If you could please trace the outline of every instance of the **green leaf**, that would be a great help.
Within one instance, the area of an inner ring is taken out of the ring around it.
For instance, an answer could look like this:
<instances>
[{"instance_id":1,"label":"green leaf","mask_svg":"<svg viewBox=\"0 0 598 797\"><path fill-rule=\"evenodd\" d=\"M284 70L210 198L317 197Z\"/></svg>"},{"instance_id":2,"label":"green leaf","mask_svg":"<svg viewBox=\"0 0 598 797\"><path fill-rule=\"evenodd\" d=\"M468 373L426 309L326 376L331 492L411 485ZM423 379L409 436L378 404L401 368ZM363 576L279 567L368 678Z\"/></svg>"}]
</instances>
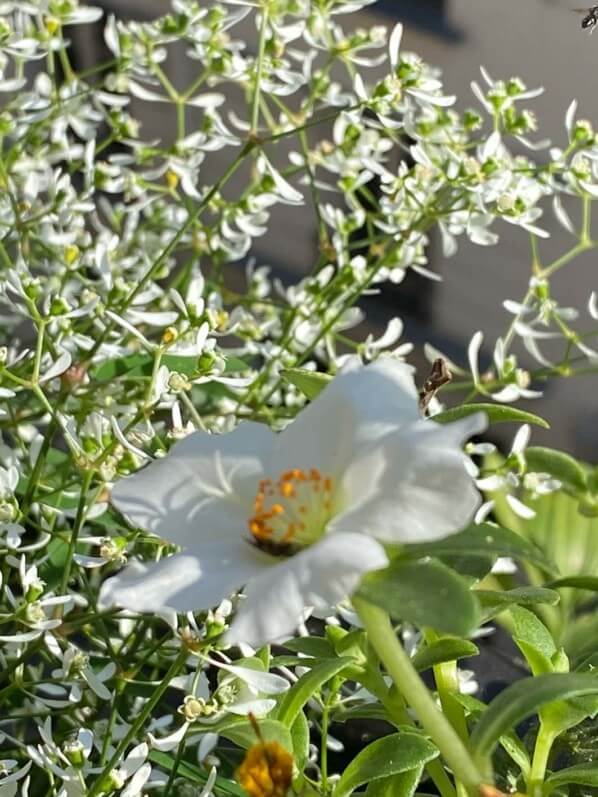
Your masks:
<instances>
[{"instance_id":1,"label":"green leaf","mask_svg":"<svg viewBox=\"0 0 598 797\"><path fill-rule=\"evenodd\" d=\"M122 377L132 378L147 377L151 376L156 355L146 352L140 353L117 358L105 362L92 371L91 376L95 381L106 382ZM161 363L165 365L172 371L189 376L198 376L198 357L164 354L161 359ZM249 366L238 358L231 357L226 359L225 373L248 370Z\"/></svg>"},{"instance_id":2,"label":"green leaf","mask_svg":"<svg viewBox=\"0 0 598 797\"><path fill-rule=\"evenodd\" d=\"M285 648L293 652L301 653L309 657L322 658L330 658L334 656L334 650L330 642L325 637L306 636L308 637L301 637L289 640L284 643ZM309 662L306 662L306 666L310 666Z\"/></svg>"},{"instance_id":3,"label":"green leaf","mask_svg":"<svg viewBox=\"0 0 598 797\"><path fill-rule=\"evenodd\" d=\"M501 736L532 714L537 713L544 705L556 701L598 694L598 677L591 674L567 673L550 673L537 676L523 678L503 690L488 706L472 733L471 744L479 759L484 760L490 756Z\"/></svg>"},{"instance_id":4,"label":"green leaf","mask_svg":"<svg viewBox=\"0 0 598 797\"><path fill-rule=\"evenodd\" d=\"M220 735L244 749L248 749L259 741L256 736L256 732L251 723L247 720L235 718L215 727L216 732ZM261 736L266 741L276 741L289 752L293 752L293 745L291 733L286 725L277 720L266 718L258 721Z\"/></svg>"},{"instance_id":5,"label":"green leaf","mask_svg":"<svg viewBox=\"0 0 598 797\"><path fill-rule=\"evenodd\" d=\"M459 555L476 556L508 556L512 558L533 563L543 570L551 574L556 574L556 567L546 556L539 547L515 532L500 526L488 523L470 525L459 533L432 543L420 544L405 546L401 552L401 557L418 558L426 556L454 556Z\"/></svg>"},{"instance_id":6,"label":"green leaf","mask_svg":"<svg viewBox=\"0 0 598 797\"><path fill-rule=\"evenodd\" d=\"M565 484L583 492L587 491L587 473L583 466L573 457L563 452L543 447L528 447L525 452L525 457L529 470L548 473Z\"/></svg>"},{"instance_id":7,"label":"green leaf","mask_svg":"<svg viewBox=\"0 0 598 797\"><path fill-rule=\"evenodd\" d=\"M512 606L510 612L513 622L512 635L514 639L523 641L532 646L549 659L556 653L557 648L551 634L546 627L534 613L520 606Z\"/></svg>"},{"instance_id":8,"label":"green leaf","mask_svg":"<svg viewBox=\"0 0 598 797\"><path fill-rule=\"evenodd\" d=\"M420 735L413 733L395 733L375 741L362 750L345 769L333 792L333 797L347 797L360 786L367 783L418 768L436 757L438 752L434 745Z\"/></svg>"},{"instance_id":9,"label":"green leaf","mask_svg":"<svg viewBox=\"0 0 598 797\"><path fill-rule=\"evenodd\" d=\"M368 786L365 793L366 797L413 797L423 773L423 766L420 766L408 771L372 781Z\"/></svg>"},{"instance_id":10,"label":"green leaf","mask_svg":"<svg viewBox=\"0 0 598 797\"><path fill-rule=\"evenodd\" d=\"M307 719L303 711L300 711L290 730L294 760L297 767L300 773L304 768L309 755L310 731Z\"/></svg>"},{"instance_id":11,"label":"green leaf","mask_svg":"<svg viewBox=\"0 0 598 797\"><path fill-rule=\"evenodd\" d=\"M204 785L207 781L209 773L197 766L180 760L177 767L177 772L181 777L192 782ZM239 785L232 781L217 775L214 788L227 794L235 795L235 797L247 797L246 793ZM149 751L149 760L169 772L172 770L175 764L175 759L173 755L156 750Z\"/></svg>"},{"instance_id":12,"label":"green leaf","mask_svg":"<svg viewBox=\"0 0 598 797\"><path fill-rule=\"evenodd\" d=\"M559 601L561 596L555 590L542 587L531 587L527 586L504 591L480 590L475 591L483 611L483 616L485 620L492 618L512 605L527 606L538 604L556 605Z\"/></svg>"},{"instance_id":13,"label":"green leaf","mask_svg":"<svg viewBox=\"0 0 598 797\"><path fill-rule=\"evenodd\" d=\"M479 609L476 598L464 580L455 572L440 562L432 560L414 561L396 559L384 570L368 574L362 581L358 594L366 600L388 611L393 618L408 621L419 627L428 626L438 631L459 636L468 635L479 623Z\"/></svg>"},{"instance_id":14,"label":"green leaf","mask_svg":"<svg viewBox=\"0 0 598 797\"><path fill-rule=\"evenodd\" d=\"M584 763L561 770L552 774L546 778L544 786L544 794L547 795L555 789L566 784L574 784L598 788L598 761Z\"/></svg>"},{"instance_id":15,"label":"green leaf","mask_svg":"<svg viewBox=\"0 0 598 797\"><path fill-rule=\"evenodd\" d=\"M439 423L449 423L479 412L484 412L487 416L490 424L508 422L527 423L539 426L546 429L550 428L548 422L542 418L531 413L508 406L486 403L477 403L475 404L467 404L448 409L433 416L431 419Z\"/></svg>"},{"instance_id":16,"label":"green leaf","mask_svg":"<svg viewBox=\"0 0 598 797\"><path fill-rule=\"evenodd\" d=\"M442 638L437 641L427 645L416 653L412 660L413 666L420 672L425 670L437 664L450 661L455 661L459 659L479 655L479 651L476 645L467 640L452 638Z\"/></svg>"},{"instance_id":17,"label":"green leaf","mask_svg":"<svg viewBox=\"0 0 598 797\"><path fill-rule=\"evenodd\" d=\"M568 587L596 592L598 592L598 576L580 575L578 576L571 576L562 578L548 583L546 586L552 588L557 588Z\"/></svg>"},{"instance_id":18,"label":"green leaf","mask_svg":"<svg viewBox=\"0 0 598 797\"><path fill-rule=\"evenodd\" d=\"M311 400L315 399L324 388L329 384L333 377L331 375L295 368L290 368L281 370L281 375L290 383L299 389L307 398Z\"/></svg>"},{"instance_id":19,"label":"green leaf","mask_svg":"<svg viewBox=\"0 0 598 797\"><path fill-rule=\"evenodd\" d=\"M278 720L289 728L293 725L299 713L310 698L328 681L354 662L351 658L346 657L324 662L316 666L302 676L284 695L278 707L277 716Z\"/></svg>"}]
</instances>

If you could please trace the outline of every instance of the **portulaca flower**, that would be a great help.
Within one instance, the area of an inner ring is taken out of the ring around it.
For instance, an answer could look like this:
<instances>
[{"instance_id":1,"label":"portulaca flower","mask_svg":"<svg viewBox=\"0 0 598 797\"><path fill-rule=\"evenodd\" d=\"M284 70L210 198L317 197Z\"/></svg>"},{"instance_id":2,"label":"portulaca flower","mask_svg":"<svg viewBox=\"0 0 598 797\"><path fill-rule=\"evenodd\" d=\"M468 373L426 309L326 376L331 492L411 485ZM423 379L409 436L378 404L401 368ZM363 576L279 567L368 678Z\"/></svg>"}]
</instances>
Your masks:
<instances>
[{"instance_id":1,"label":"portulaca flower","mask_svg":"<svg viewBox=\"0 0 598 797\"><path fill-rule=\"evenodd\" d=\"M470 521L480 501L460 446L467 437L486 428L483 416L477 415L444 427L419 417L418 396L409 366L386 357L364 367L352 360L287 429L278 434L260 424L245 422L226 435L194 433L175 445L170 454L114 486L112 501L134 524L180 546L183 551L152 564L134 563L104 583L100 597L101 605L117 605L131 610L156 612L169 608L181 612L211 607L245 584L245 597L227 635L227 642L257 645L291 633L308 607L323 609L354 593L364 573L385 567L388 561L383 544L433 541L457 532Z\"/></svg>"}]
</instances>

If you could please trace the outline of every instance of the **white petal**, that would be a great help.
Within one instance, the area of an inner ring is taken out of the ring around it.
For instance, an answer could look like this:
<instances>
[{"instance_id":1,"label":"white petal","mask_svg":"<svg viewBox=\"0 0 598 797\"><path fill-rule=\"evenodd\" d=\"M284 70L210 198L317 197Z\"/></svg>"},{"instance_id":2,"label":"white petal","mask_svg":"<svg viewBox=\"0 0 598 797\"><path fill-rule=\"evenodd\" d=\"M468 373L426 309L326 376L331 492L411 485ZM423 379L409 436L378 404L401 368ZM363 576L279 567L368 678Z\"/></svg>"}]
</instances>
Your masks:
<instances>
[{"instance_id":1,"label":"white petal","mask_svg":"<svg viewBox=\"0 0 598 797\"><path fill-rule=\"evenodd\" d=\"M533 509L523 503L513 495L507 494L505 499L515 514L524 519L530 519L535 517L536 513Z\"/></svg>"},{"instance_id":2,"label":"white petal","mask_svg":"<svg viewBox=\"0 0 598 797\"><path fill-rule=\"evenodd\" d=\"M495 504L494 500L490 500L483 503L475 514L474 521L477 525L485 521L494 508Z\"/></svg>"},{"instance_id":3,"label":"white petal","mask_svg":"<svg viewBox=\"0 0 598 797\"><path fill-rule=\"evenodd\" d=\"M574 226L569 216L562 203L562 201L559 195L555 194L553 201L553 209L556 217L559 222L570 234L575 235L576 233Z\"/></svg>"},{"instance_id":4,"label":"white petal","mask_svg":"<svg viewBox=\"0 0 598 797\"><path fill-rule=\"evenodd\" d=\"M202 763L204 758L212 752L218 743L218 734L210 732L204 734L198 746L197 755L199 762ZM215 769L211 770L215 772Z\"/></svg>"},{"instance_id":5,"label":"white petal","mask_svg":"<svg viewBox=\"0 0 598 797\"><path fill-rule=\"evenodd\" d=\"M598 298L596 292L592 292L588 304L588 311L593 319L598 320Z\"/></svg>"},{"instance_id":6,"label":"white petal","mask_svg":"<svg viewBox=\"0 0 598 797\"><path fill-rule=\"evenodd\" d=\"M177 747L184 737L189 727L187 723L185 723L173 733L165 737L156 738L152 733L148 733L148 738L152 749L156 749L163 752L169 752Z\"/></svg>"},{"instance_id":7,"label":"white petal","mask_svg":"<svg viewBox=\"0 0 598 797\"><path fill-rule=\"evenodd\" d=\"M70 352L64 350L59 355L55 361L39 380L40 385L46 382L65 372L70 366L72 362L72 358Z\"/></svg>"},{"instance_id":8,"label":"white petal","mask_svg":"<svg viewBox=\"0 0 598 797\"><path fill-rule=\"evenodd\" d=\"M467 459L460 449L464 439L485 429L488 422L483 414L477 414L445 426L436 425L433 421L423 421L409 429L387 435L375 445L369 455L364 455L364 460L370 459L372 472L378 477L375 487L362 503L334 519L332 527L344 530L359 530L387 542L415 543L441 539L459 531L471 521L480 503L480 496L466 468Z\"/></svg>"},{"instance_id":9,"label":"white petal","mask_svg":"<svg viewBox=\"0 0 598 797\"><path fill-rule=\"evenodd\" d=\"M514 383L506 386L496 393L492 394L492 398L496 401L503 403L509 403L518 400L521 394L521 391Z\"/></svg>"},{"instance_id":10,"label":"white petal","mask_svg":"<svg viewBox=\"0 0 598 797\"><path fill-rule=\"evenodd\" d=\"M231 665L221 662L213 662L216 666L234 675L245 683L262 693L267 694L280 694L287 691L290 686L289 682L281 676L271 673L246 667Z\"/></svg>"},{"instance_id":11,"label":"white petal","mask_svg":"<svg viewBox=\"0 0 598 797\"><path fill-rule=\"evenodd\" d=\"M226 706L227 712L231 714L246 716L250 713L257 717L265 717L274 707L277 702L273 699L256 698L256 699L230 704Z\"/></svg>"},{"instance_id":12,"label":"white petal","mask_svg":"<svg viewBox=\"0 0 598 797\"><path fill-rule=\"evenodd\" d=\"M399 64L399 56L400 48L403 32L403 25L398 22L393 29L389 39L389 54L391 66L394 72Z\"/></svg>"},{"instance_id":13,"label":"white petal","mask_svg":"<svg viewBox=\"0 0 598 797\"><path fill-rule=\"evenodd\" d=\"M250 507L263 472L262 461L276 436L266 426L248 422L243 423L230 433L221 435L200 432L190 435L174 446L167 457L157 460L132 476L117 482L113 489L112 500L116 507L128 517L134 525L152 532L181 546L195 549L210 540L218 540L226 537L241 538L245 531ZM248 503L246 508L240 499L241 493ZM251 491L254 484L252 495L245 495L244 490Z\"/></svg>"},{"instance_id":14,"label":"white petal","mask_svg":"<svg viewBox=\"0 0 598 797\"><path fill-rule=\"evenodd\" d=\"M479 353L483 340L483 334L481 331L477 331L473 336L468 347L468 356L470 369L475 384L479 385L479 365L478 363Z\"/></svg>"},{"instance_id":15,"label":"white petal","mask_svg":"<svg viewBox=\"0 0 598 797\"><path fill-rule=\"evenodd\" d=\"M529 424L525 424L517 431L512 445L511 452L515 454L522 454L525 450L529 442L531 435L531 428Z\"/></svg>"},{"instance_id":16,"label":"white petal","mask_svg":"<svg viewBox=\"0 0 598 797\"><path fill-rule=\"evenodd\" d=\"M265 642L278 639L293 632L307 606L318 608L330 607L349 595L356 589L363 574L372 570L384 568L388 562L384 549L376 541L361 534L332 533L326 536L319 542L282 562L267 573L252 580L247 586L246 596L226 638L230 644L246 642L256 647Z\"/></svg>"},{"instance_id":17,"label":"white petal","mask_svg":"<svg viewBox=\"0 0 598 797\"><path fill-rule=\"evenodd\" d=\"M572 136L576 112L577 111L578 103L576 99L573 99L568 108L565 117L565 124L566 130L570 139Z\"/></svg>"},{"instance_id":18,"label":"white petal","mask_svg":"<svg viewBox=\"0 0 598 797\"><path fill-rule=\"evenodd\" d=\"M410 366L388 357L383 357L365 366L352 359L315 400L279 436L273 462L274 474L293 467L308 469L316 466L328 476L340 478L348 463L363 446L392 429L419 420L418 397Z\"/></svg>"},{"instance_id":19,"label":"white petal","mask_svg":"<svg viewBox=\"0 0 598 797\"><path fill-rule=\"evenodd\" d=\"M151 774L151 764L145 763L139 769L121 793L121 797L137 797L140 793L143 787L148 780Z\"/></svg>"},{"instance_id":20,"label":"white petal","mask_svg":"<svg viewBox=\"0 0 598 797\"><path fill-rule=\"evenodd\" d=\"M271 569L274 559L240 537L236 543L211 541L202 546L202 558L194 554L177 554L149 564L133 563L118 574L104 582L100 590L99 605L104 606L116 605L137 612L153 612L169 609L181 612L212 608L218 605L220 601L242 587L251 577Z\"/></svg>"}]
</instances>

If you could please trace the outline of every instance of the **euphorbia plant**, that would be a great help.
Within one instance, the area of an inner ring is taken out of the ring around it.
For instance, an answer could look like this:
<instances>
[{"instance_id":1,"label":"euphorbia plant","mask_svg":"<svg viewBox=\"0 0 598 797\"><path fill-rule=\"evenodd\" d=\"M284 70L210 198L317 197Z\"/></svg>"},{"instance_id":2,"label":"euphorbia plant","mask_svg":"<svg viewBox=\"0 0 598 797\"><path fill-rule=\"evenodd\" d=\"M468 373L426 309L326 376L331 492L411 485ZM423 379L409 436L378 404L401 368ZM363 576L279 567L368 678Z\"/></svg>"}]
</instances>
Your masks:
<instances>
[{"instance_id":1,"label":"euphorbia plant","mask_svg":"<svg viewBox=\"0 0 598 797\"><path fill-rule=\"evenodd\" d=\"M598 788L598 771L591 754L598 700L595 598L598 483L594 465L549 448L528 445L532 427L544 427L541 396L546 381L596 371L596 296L588 297L587 312L559 305L551 277L596 246L591 229L593 203L598 196L598 143L590 122L578 119L575 102L566 110L564 141L544 149L527 103L541 91L483 74L464 110L444 91L438 71L401 47L402 26L363 28L355 16L367 0L229 0L207 7L188 0L173 0L171 13L148 23L104 19L109 60L83 72L72 63L71 42L80 25L98 22L103 13L70 0L0 3L0 62L5 100L0 118L1 399L0 492L0 796L201 795L400 795L590 795ZM505 223L530 240L530 280L523 297L503 297L509 323L484 360L484 331L476 331L458 363L427 346L434 372L413 374L400 318L362 340L349 331L364 318L358 300L415 270L427 278L428 240L438 233L450 280L461 235L480 246L498 245ZM288 287L251 254L255 239L271 233L271 208L308 206L318 244L309 272ZM482 635L507 632L521 663L521 676L490 700L462 665L475 669ZM147 140L135 111L155 102L175 119L173 140ZM338 762L348 722L384 720L383 731ZM181 87L166 60L176 48L194 65L189 83ZM514 435L510 450L497 451L484 430L508 422ZM571 235L571 247L556 252L548 234L557 223ZM251 47L237 37L242 20L256 23Z\"/></svg>"}]
</instances>

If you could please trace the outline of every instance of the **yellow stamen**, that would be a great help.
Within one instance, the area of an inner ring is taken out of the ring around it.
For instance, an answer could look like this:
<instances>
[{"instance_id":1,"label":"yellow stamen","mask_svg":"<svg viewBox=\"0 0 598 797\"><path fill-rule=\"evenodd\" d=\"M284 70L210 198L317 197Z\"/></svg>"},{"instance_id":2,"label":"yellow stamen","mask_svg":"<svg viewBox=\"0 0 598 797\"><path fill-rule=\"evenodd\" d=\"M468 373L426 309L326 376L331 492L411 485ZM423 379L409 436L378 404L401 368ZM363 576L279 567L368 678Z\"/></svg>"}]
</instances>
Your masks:
<instances>
[{"instance_id":1,"label":"yellow stamen","mask_svg":"<svg viewBox=\"0 0 598 797\"><path fill-rule=\"evenodd\" d=\"M317 468L304 469L294 468L282 472L277 479L264 478L260 480L253 506L253 514L248 520L248 527L254 543L273 553L288 554L299 548L314 542L323 532L333 512L333 480L328 476L323 476Z\"/></svg>"},{"instance_id":2,"label":"yellow stamen","mask_svg":"<svg viewBox=\"0 0 598 797\"><path fill-rule=\"evenodd\" d=\"M250 797L285 797L291 785L293 765L293 759L290 753L276 741L269 741L253 745L247 752L241 764L236 772L236 779Z\"/></svg>"}]
</instances>

